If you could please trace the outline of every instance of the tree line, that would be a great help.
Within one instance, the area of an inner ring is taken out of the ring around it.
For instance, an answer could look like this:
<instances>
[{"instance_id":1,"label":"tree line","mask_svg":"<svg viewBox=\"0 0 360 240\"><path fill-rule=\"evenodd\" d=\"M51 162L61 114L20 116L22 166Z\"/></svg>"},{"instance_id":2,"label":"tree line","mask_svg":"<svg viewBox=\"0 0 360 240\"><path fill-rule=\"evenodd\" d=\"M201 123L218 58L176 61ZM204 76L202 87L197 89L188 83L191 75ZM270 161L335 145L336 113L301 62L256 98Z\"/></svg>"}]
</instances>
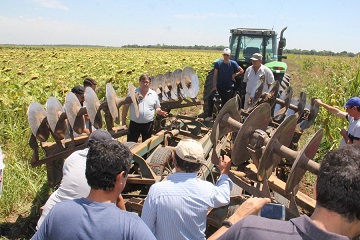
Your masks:
<instances>
[{"instance_id":1,"label":"tree line","mask_svg":"<svg viewBox=\"0 0 360 240\"><path fill-rule=\"evenodd\" d=\"M222 50L228 46L221 46L223 45L215 46L207 46L201 45L187 46L167 45L163 44L149 45L143 45L131 44L129 45L125 45L121 47L124 48L149 48L170 49L183 49L204 50ZM286 54L310 55L327 56L341 56L354 57L360 54L360 53L354 53L345 51L339 52L334 52L326 50L319 51L313 50L290 49L289 49L285 49L283 53Z\"/></svg>"}]
</instances>

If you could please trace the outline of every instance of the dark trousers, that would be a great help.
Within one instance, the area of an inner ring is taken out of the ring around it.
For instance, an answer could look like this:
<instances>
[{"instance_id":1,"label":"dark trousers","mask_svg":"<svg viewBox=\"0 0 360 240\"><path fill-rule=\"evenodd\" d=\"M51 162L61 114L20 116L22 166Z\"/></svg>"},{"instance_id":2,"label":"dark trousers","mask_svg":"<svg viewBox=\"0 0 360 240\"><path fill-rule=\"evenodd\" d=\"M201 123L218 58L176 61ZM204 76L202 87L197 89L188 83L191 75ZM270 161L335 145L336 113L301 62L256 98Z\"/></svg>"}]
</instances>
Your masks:
<instances>
[{"instance_id":1,"label":"dark trousers","mask_svg":"<svg viewBox=\"0 0 360 240\"><path fill-rule=\"evenodd\" d=\"M142 138L142 142L143 142L152 136L153 124L154 122L152 121L148 123L137 123L133 121L130 121L129 128L129 132L127 136L127 141L130 142L138 142L138 140L141 133Z\"/></svg>"},{"instance_id":2,"label":"dark trousers","mask_svg":"<svg viewBox=\"0 0 360 240\"><path fill-rule=\"evenodd\" d=\"M222 101L221 107L223 107L227 101L231 99L233 96L234 91L233 90L232 88L228 89L223 89L217 88L219 94Z\"/></svg>"}]
</instances>

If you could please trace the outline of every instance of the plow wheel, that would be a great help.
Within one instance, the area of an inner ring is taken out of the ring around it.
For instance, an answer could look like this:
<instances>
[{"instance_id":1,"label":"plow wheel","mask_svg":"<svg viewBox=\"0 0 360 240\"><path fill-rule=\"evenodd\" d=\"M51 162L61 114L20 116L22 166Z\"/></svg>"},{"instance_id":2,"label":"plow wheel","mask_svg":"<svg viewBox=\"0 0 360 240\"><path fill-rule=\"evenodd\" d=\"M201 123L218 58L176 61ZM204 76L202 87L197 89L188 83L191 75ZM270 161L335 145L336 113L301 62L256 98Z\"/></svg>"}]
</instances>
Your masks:
<instances>
[{"instance_id":1,"label":"plow wheel","mask_svg":"<svg viewBox=\"0 0 360 240\"><path fill-rule=\"evenodd\" d=\"M161 148L156 149L150 161L149 165L153 172L158 176L162 176L162 175L164 171L165 164L168 163L170 164L172 160L172 150L169 148L163 147L159 147Z\"/></svg>"},{"instance_id":2,"label":"plow wheel","mask_svg":"<svg viewBox=\"0 0 360 240\"><path fill-rule=\"evenodd\" d=\"M136 142L125 142L124 145L128 147L130 150L134 148L140 144Z\"/></svg>"}]
</instances>

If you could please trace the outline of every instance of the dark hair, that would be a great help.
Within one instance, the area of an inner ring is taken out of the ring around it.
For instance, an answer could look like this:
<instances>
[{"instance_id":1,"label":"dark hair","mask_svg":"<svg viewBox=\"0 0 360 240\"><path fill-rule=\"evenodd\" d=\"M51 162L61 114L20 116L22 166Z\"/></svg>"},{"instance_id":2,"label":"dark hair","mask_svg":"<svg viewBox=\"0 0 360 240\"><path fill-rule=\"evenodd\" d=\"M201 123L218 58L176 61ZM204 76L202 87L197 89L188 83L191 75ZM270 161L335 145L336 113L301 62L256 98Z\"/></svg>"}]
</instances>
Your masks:
<instances>
[{"instance_id":1,"label":"dark hair","mask_svg":"<svg viewBox=\"0 0 360 240\"><path fill-rule=\"evenodd\" d=\"M194 163L186 161L182 159L175 153L176 164L181 170L186 172L189 173L200 171L199 170L201 166L201 163Z\"/></svg>"},{"instance_id":2,"label":"dark hair","mask_svg":"<svg viewBox=\"0 0 360 240\"><path fill-rule=\"evenodd\" d=\"M142 81L144 79L149 79L151 83L152 78L151 80L151 77L146 74L142 74L139 78L139 81Z\"/></svg>"},{"instance_id":3,"label":"dark hair","mask_svg":"<svg viewBox=\"0 0 360 240\"><path fill-rule=\"evenodd\" d=\"M317 205L339 214L346 218L350 222L356 220L360 220L360 145L349 144L341 148L328 153L323 160L320 167L316 186L317 198Z\"/></svg>"},{"instance_id":4,"label":"dark hair","mask_svg":"<svg viewBox=\"0 0 360 240\"><path fill-rule=\"evenodd\" d=\"M91 87L93 85L97 85L97 83L94 79L90 78L85 78L83 82L83 86L86 87Z\"/></svg>"},{"instance_id":5,"label":"dark hair","mask_svg":"<svg viewBox=\"0 0 360 240\"><path fill-rule=\"evenodd\" d=\"M356 111L360 112L360 106L353 106L358 110Z\"/></svg>"},{"instance_id":6,"label":"dark hair","mask_svg":"<svg viewBox=\"0 0 360 240\"><path fill-rule=\"evenodd\" d=\"M89 186L94 189L98 189L108 191L112 191L115 185L117 175L123 171L125 177L129 171L132 158L132 155L130 151L126 146L115 140L105 140L103 141L98 141L91 145L87 154L86 169L85 173Z\"/></svg>"}]
</instances>

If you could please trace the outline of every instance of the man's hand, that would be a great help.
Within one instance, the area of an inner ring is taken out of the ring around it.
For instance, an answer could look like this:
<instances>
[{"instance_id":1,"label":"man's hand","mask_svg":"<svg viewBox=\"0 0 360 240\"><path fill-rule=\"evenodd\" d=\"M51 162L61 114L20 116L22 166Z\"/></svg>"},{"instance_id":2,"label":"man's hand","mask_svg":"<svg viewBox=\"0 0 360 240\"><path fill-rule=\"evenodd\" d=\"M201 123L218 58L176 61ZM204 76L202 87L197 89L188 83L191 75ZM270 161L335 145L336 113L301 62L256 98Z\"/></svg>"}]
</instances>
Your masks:
<instances>
[{"instance_id":1,"label":"man's hand","mask_svg":"<svg viewBox=\"0 0 360 240\"><path fill-rule=\"evenodd\" d=\"M157 114L163 116L163 117L167 117L168 115L168 113L160 109L160 110L157 111Z\"/></svg>"},{"instance_id":2,"label":"man's hand","mask_svg":"<svg viewBox=\"0 0 360 240\"><path fill-rule=\"evenodd\" d=\"M224 157L220 156L219 159L219 164L218 166L221 173L222 174L228 174L230 170L231 164L231 160L228 156L224 155Z\"/></svg>"},{"instance_id":3,"label":"man's hand","mask_svg":"<svg viewBox=\"0 0 360 240\"><path fill-rule=\"evenodd\" d=\"M323 102L320 100L322 99L316 98L315 97L314 102L320 106L322 106Z\"/></svg>"},{"instance_id":4,"label":"man's hand","mask_svg":"<svg viewBox=\"0 0 360 240\"><path fill-rule=\"evenodd\" d=\"M261 198L253 197L255 198L250 198L248 199L238 207L234 214L228 218L228 222L229 221L234 224L243 218L250 215L256 215L266 203L270 203L272 201L268 198Z\"/></svg>"}]
</instances>

